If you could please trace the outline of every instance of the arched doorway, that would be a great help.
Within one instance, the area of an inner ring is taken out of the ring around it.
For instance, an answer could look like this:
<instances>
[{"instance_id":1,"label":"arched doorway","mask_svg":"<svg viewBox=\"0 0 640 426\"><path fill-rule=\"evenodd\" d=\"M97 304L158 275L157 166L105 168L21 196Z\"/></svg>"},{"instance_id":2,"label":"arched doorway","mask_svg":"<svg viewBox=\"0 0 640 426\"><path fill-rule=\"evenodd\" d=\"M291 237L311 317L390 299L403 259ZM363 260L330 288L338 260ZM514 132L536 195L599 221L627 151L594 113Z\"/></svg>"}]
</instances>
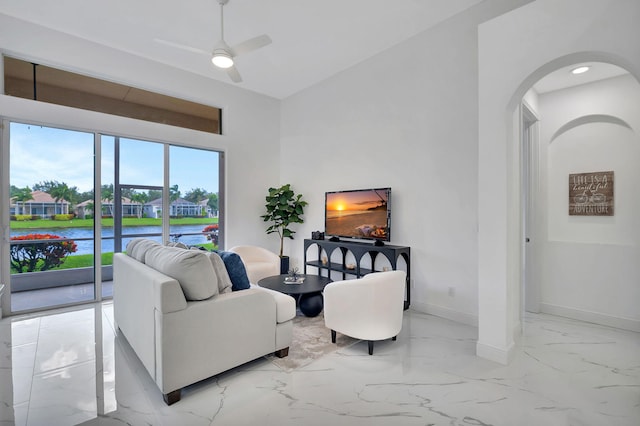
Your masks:
<instances>
[{"instance_id":1,"label":"arched doorway","mask_svg":"<svg viewBox=\"0 0 640 426\"><path fill-rule=\"evenodd\" d=\"M637 263L640 240L637 230L640 226L635 213L640 203L640 195L631 187L640 177L636 164L640 161L640 121L636 119L640 110L640 85L625 69L601 62L582 62L560 68L539 80L527 94L528 102L522 105L521 135L522 143L523 251L523 283L520 316L526 311L548 313L610 326L638 331L637 306L630 301L639 299ZM531 120L524 112L530 108L535 109L536 125L534 148L526 150ZM593 76L573 75L572 70L586 64ZM584 198L584 203L574 204L576 198Z\"/></svg>"},{"instance_id":2,"label":"arched doorway","mask_svg":"<svg viewBox=\"0 0 640 426\"><path fill-rule=\"evenodd\" d=\"M637 81L640 76L640 29L633 22L633 17L640 13L640 4L633 2L608 2L565 0L561 9L556 2L549 0L539 0L479 25L479 137L478 180L479 196L478 219L478 296L479 330L476 352L479 356L502 363L509 363L515 353L516 341L520 326L522 267L521 169L519 139L519 106L524 95L531 86L551 71L579 62L594 61L611 63L626 68ZM580 9L580 19L576 18L575 9Z\"/></svg>"}]
</instances>

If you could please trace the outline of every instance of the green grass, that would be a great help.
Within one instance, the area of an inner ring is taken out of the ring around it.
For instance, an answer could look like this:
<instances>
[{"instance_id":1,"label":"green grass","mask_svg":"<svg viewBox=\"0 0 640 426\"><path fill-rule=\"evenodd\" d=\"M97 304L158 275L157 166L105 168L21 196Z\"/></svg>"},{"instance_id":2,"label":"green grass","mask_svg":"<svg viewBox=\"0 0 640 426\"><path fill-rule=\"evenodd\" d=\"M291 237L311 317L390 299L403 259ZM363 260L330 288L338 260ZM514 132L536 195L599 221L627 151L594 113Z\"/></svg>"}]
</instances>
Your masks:
<instances>
[{"instance_id":1,"label":"green grass","mask_svg":"<svg viewBox=\"0 0 640 426\"><path fill-rule=\"evenodd\" d=\"M60 221L41 219L40 220L20 221L10 221L10 228L15 230L28 229L75 228L91 228L95 225L93 219L75 219L68 221ZM169 220L171 225L206 225L218 223L218 218L173 218ZM123 218L123 227L142 226L162 226L162 219L148 218ZM113 219L107 218L102 220L102 227L113 227Z\"/></svg>"},{"instance_id":2,"label":"green grass","mask_svg":"<svg viewBox=\"0 0 640 426\"><path fill-rule=\"evenodd\" d=\"M76 255L68 256L60 267L54 269L56 270L69 269L87 267L93 266L93 254L87 254L85 255ZM101 257L103 266L112 265L113 259L113 255L112 251L107 253L102 253Z\"/></svg>"},{"instance_id":3,"label":"green grass","mask_svg":"<svg viewBox=\"0 0 640 426\"><path fill-rule=\"evenodd\" d=\"M61 266L51 270L58 270L80 268L86 267L90 267L94 265L93 258L93 254L88 254L84 255L72 255L67 257L64 262ZM109 252L101 254L101 261L103 266L112 265L113 261L113 252ZM214 249L214 245L211 243L207 243L203 244L198 244L197 247L203 247L210 251ZM16 272L12 270L11 273L15 274ZM217 245L215 248L217 249Z\"/></svg>"}]
</instances>

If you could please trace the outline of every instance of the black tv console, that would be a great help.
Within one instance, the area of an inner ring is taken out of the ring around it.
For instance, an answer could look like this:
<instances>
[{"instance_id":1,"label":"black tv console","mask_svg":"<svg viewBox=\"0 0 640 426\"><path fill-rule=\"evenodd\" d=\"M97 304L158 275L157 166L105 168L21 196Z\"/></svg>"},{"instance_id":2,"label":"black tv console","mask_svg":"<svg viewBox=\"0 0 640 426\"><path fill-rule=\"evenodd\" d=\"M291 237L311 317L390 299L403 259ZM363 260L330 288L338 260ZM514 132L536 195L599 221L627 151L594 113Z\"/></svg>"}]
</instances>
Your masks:
<instances>
[{"instance_id":1,"label":"black tv console","mask_svg":"<svg viewBox=\"0 0 640 426\"><path fill-rule=\"evenodd\" d=\"M305 239L304 242L304 273L307 274L307 266L317 267L318 275L322 276L322 271L326 269L328 278L333 270L342 273L342 279L346 279L348 275L352 275L358 278L375 270L360 267L362 258L365 254L369 254L371 261L371 265L375 265L375 260L378 254L384 255L388 260L393 270L397 269L397 261L401 256L406 264L406 295L404 303L404 310L408 309L410 302L410 247L390 245L386 244L381 246L372 243ZM312 245L317 245L317 259L307 260L307 251ZM355 267L352 269L347 267L346 258L349 252L355 257ZM341 262L331 262L331 255L338 248L341 252ZM326 254L326 263L322 262L322 254L323 250Z\"/></svg>"}]
</instances>

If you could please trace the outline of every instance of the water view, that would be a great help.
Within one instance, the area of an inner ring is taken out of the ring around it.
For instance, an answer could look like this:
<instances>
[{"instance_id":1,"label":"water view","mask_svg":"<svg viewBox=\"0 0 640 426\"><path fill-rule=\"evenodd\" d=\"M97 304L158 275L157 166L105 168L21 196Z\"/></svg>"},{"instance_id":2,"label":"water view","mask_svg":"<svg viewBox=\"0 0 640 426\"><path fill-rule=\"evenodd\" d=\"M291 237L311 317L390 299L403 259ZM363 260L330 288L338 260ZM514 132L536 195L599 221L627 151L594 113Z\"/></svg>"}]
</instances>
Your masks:
<instances>
[{"instance_id":1,"label":"water view","mask_svg":"<svg viewBox=\"0 0 640 426\"><path fill-rule=\"evenodd\" d=\"M36 231L32 229L16 230L11 229L11 236L18 236L32 234L36 232L43 234L51 234L66 238L73 239L77 246L77 250L74 255L92 254L94 246L93 235L93 229L89 228L43 228ZM210 242L202 232L206 225L171 225L170 230L172 236L181 235L177 240L187 245L191 245L204 244ZM160 234L162 229L158 226L132 226L123 228L123 251L126 245L132 238L126 238L126 234ZM113 228L103 228L102 231L101 249L103 253L109 252L113 252L113 239L114 233ZM161 236L153 236L145 237L156 241L161 242Z\"/></svg>"}]
</instances>

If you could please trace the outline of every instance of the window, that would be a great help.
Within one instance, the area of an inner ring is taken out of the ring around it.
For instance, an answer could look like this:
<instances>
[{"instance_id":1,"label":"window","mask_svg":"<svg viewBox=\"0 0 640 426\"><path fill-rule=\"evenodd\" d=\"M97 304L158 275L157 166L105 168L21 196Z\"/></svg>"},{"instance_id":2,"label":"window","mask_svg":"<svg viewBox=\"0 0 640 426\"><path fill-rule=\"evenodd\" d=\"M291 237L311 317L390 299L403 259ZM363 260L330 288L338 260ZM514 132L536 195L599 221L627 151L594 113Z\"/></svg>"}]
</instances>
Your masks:
<instances>
[{"instance_id":1,"label":"window","mask_svg":"<svg viewBox=\"0 0 640 426\"><path fill-rule=\"evenodd\" d=\"M143 90L42 65L35 64L5 56L4 63L5 94L18 97L99 112L203 131L221 135L221 109Z\"/></svg>"},{"instance_id":2,"label":"window","mask_svg":"<svg viewBox=\"0 0 640 426\"><path fill-rule=\"evenodd\" d=\"M0 210L8 212L11 240L0 244L0 252L10 258L10 269L1 271L0 281L10 284L11 291L8 295L11 312L27 311L98 300L112 295L112 259L114 252L126 251L126 245L132 238L145 237L164 243L171 240L208 249L217 249L222 242L223 223L220 223L220 189L223 185L223 152L127 138L90 132L5 121L9 128L9 143L8 156L2 158L2 166L8 166L10 191L1 202Z\"/></svg>"}]
</instances>

